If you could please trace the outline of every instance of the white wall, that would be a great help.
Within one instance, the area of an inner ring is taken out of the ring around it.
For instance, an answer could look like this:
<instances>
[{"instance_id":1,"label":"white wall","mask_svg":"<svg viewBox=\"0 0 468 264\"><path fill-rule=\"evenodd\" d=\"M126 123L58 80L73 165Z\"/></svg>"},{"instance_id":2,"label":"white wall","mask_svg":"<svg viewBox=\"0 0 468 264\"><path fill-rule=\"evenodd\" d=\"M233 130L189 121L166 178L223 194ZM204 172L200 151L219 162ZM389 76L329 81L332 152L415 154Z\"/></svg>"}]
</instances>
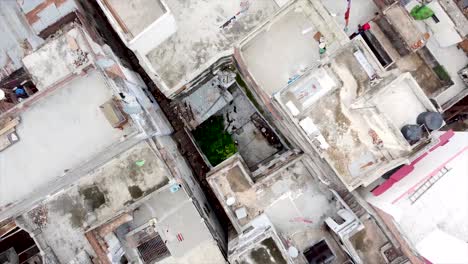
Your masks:
<instances>
[{"instance_id":1,"label":"white wall","mask_svg":"<svg viewBox=\"0 0 468 264\"><path fill-rule=\"evenodd\" d=\"M145 56L152 50L158 46L164 41L177 31L177 27L176 22L174 17L170 11L168 11L161 17L155 21L148 27L130 41L128 45L130 49L141 54Z\"/></svg>"}]
</instances>

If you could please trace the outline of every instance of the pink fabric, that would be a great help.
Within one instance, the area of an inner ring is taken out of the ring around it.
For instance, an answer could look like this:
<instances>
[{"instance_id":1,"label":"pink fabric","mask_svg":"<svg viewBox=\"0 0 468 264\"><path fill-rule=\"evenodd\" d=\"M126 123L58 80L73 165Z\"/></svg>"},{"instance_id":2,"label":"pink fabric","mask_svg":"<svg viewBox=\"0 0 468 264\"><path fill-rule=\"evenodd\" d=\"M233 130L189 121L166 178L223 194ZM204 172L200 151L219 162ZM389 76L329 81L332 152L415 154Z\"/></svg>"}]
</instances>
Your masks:
<instances>
[{"instance_id":1,"label":"pink fabric","mask_svg":"<svg viewBox=\"0 0 468 264\"><path fill-rule=\"evenodd\" d=\"M414 166L416 164L423 159L429 154L427 152L423 154L413 161L410 165Z\"/></svg>"},{"instance_id":2,"label":"pink fabric","mask_svg":"<svg viewBox=\"0 0 468 264\"><path fill-rule=\"evenodd\" d=\"M466 147L462 149L454 155L447 160L441 164L424 178L422 179L416 184L410 188L404 193L397 198L391 203L395 203L399 200L405 196L414 192L417 187L421 185L421 184L437 174L450 162L458 156L462 154L464 152L468 150L468 146L466 146Z\"/></svg>"},{"instance_id":3,"label":"pink fabric","mask_svg":"<svg viewBox=\"0 0 468 264\"><path fill-rule=\"evenodd\" d=\"M436 145L430 149L431 152L438 148L438 147L443 146L448 142L449 142L450 138L454 136L454 134L455 134L453 130L450 130L448 131L439 137L440 142Z\"/></svg>"},{"instance_id":4,"label":"pink fabric","mask_svg":"<svg viewBox=\"0 0 468 264\"><path fill-rule=\"evenodd\" d=\"M426 152L414 160L410 165L406 165L401 168L396 172L392 174L390 178L372 191L375 196L379 195L390 189L393 184L399 181L405 177L414 170L414 165L426 157L429 154ZM431 152L440 147L445 145L450 139L455 134L453 130L449 130L443 134L439 137L440 142L429 150Z\"/></svg>"},{"instance_id":5,"label":"pink fabric","mask_svg":"<svg viewBox=\"0 0 468 264\"><path fill-rule=\"evenodd\" d=\"M375 196L378 196L385 192L392 187L393 184L397 182L391 178L390 178L380 185L372 190L372 194Z\"/></svg>"},{"instance_id":6,"label":"pink fabric","mask_svg":"<svg viewBox=\"0 0 468 264\"><path fill-rule=\"evenodd\" d=\"M392 179L396 182L398 182L399 181L405 177L414 170L414 168L413 164L409 164L411 165L406 165L401 168L390 177Z\"/></svg>"}]
</instances>

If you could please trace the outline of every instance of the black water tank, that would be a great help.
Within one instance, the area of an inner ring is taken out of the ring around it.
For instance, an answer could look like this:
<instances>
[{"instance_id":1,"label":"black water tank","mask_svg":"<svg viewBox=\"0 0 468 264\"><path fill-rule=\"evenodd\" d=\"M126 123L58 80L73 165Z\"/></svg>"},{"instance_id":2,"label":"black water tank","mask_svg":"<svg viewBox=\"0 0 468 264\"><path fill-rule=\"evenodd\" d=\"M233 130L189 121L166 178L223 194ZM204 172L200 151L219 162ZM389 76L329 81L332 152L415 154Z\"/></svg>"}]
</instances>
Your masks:
<instances>
[{"instance_id":1,"label":"black water tank","mask_svg":"<svg viewBox=\"0 0 468 264\"><path fill-rule=\"evenodd\" d=\"M439 129L442 126L443 122L443 118L441 114L436 112L422 112L417 118L417 124L421 125L425 125L427 129L431 131Z\"/></svg>"},{"instance_id":2,"label":"black water tank","mask_svg":"<svg viewBox=\"0 0 468 264\"><path fill-rule=\"evenodd\" d=\"M402 129L401 127L401 131L407 141L411 143L414 143L420 140L422 136L422 130L420 126L416 125L405 125Z\"/></svg>"}]
</instances>

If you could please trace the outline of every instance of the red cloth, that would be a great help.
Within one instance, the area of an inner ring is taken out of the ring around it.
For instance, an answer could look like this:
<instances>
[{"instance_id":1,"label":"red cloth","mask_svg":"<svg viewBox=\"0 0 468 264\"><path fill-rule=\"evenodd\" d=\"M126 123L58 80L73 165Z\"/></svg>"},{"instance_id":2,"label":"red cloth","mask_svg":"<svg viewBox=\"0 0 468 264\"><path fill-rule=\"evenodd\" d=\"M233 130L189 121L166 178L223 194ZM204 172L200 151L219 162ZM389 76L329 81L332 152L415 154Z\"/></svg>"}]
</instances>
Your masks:
<instances>
[{"instance_id":1,"label":"red cloth","mask_svg":"<svg viewBox=\"0 0 468 264\"><path fill-rule=\"evenodd\" d=\"M371 27L369 23L366 23L362 25L362 30L365 31L369 30Z\"/></svg>"}]
</instances>

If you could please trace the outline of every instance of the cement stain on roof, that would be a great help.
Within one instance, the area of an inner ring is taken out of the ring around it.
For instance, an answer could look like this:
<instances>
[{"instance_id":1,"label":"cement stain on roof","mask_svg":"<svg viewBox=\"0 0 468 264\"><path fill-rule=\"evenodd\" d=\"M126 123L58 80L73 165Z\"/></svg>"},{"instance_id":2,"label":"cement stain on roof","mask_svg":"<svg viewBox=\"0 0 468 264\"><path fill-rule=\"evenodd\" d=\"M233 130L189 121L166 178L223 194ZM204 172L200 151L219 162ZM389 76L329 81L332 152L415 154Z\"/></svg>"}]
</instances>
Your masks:
<instances>
[{"instance_id":1,"label":"cement stain on roof","mask_svg":"<svg viewBox=\"0 0 468 264\"><path fill-rule=\"evenodd\" d=\"M287 263L276 244L274 240L271 237L266 239L259 243L259 245L249 251L244 255L243 260L241 260L241 264L253 264L251 263L259 264L270 263L281 264L285 264Z\"/></svg>"},{"instance_id":2,"label":"cement stain on roof","mask_svg":"<svg viewBox=\"0 0 468 264\"><path fill-rule=\"evenodd\" d=\"M87 207L91 210L93 211L104 205L106 201L105 194L100 190L98 186L94 185L90 186L88 186L80 188L79 192L82 197L83 197Z\"/></svg>"},{"instance_id":3,"label":"cement stain on roof","mask_svg":"<svg viewBox=\"0 0 468 264\"><path fill-rule=\"evenodd\" d=\"M62 195L61 199L53 200L50 204L50 210L58 212L60 215L68 217L73 228L81 228L85 220L86 214L86 210L84 206L80 202L80 201L69 195Z\"/></svg>"},{"instance_id":4,"label":"cement stain on roof","mask_svg":"<svg viewBox=\"0 0 468 264\"><path fill-rule=\"evenodd\" d=\"M149 145L145 142L141 142L83 177L75 185L52 197L44 202L47 216L47 224L41 228L44 239L57 255L61 263L69 263L76 255L76 251L84 250L88 252L93 252L83 234L85 229L98 222L106 221L111 218L117 213L136 200L166 185L169 181L168 177L169 173L161 160L152 151ZM129 175L131 164L143 159L145 163L142 167L138 167L138 173L133 180ZM22 215L30 222L34 224L34 219L31 213Z\"/></svg>"}]
</instances>

